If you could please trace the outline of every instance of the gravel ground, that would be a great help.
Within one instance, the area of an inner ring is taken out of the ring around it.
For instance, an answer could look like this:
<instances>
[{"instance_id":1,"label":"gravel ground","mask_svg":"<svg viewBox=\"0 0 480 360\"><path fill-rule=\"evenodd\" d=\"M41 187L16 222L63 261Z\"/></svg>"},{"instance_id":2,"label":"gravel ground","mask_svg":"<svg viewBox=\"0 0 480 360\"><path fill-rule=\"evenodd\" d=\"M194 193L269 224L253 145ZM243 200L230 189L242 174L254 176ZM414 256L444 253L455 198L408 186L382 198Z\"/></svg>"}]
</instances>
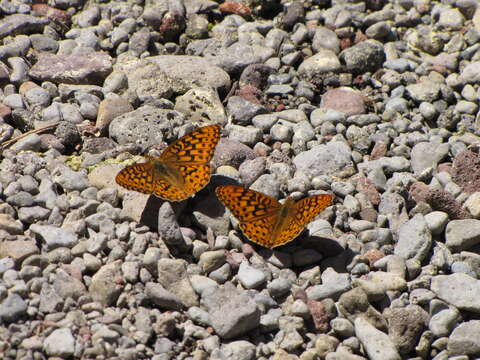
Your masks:
<instances>
[{"instance_id":1,"label":"gravel ground","mask_svg":"<svg viewBox=\"0 0 480 360\"><path fill-rule=\"evenodd\" d=\"M67 359L316 360L476 359L480 357L480 86L480 7L477 0L341 0L216 2L211 0L156 0L114 1L52 0L47 4L24 0L1 0L0 7L0 359ZM159 154L170 142L202 125L222 124L222 135L212 162L213 175L209 185L187 201L172 203L120 188L113 179L120 169L141 159L140 154ZM279 199L329 191L336 199L298 239L273 251L248 242L238 230L238 224L215 197L216 185L235 182Z\"/></svg>"}]
</instances>

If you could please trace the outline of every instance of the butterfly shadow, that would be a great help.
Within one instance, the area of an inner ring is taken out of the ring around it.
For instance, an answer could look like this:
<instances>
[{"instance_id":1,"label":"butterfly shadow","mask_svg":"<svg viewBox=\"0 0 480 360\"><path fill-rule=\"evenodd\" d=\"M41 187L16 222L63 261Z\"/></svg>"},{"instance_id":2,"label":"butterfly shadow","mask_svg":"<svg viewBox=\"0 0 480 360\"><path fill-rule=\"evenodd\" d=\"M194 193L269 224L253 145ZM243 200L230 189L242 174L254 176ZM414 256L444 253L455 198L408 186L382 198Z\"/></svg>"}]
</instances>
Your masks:
<instances>
[{"instance_id":1,"label":"butterfly shadow","mask_svg":"<svg viewBox=\"0 0 480 360\"><path fill-rule=\"evenodd\" d=\"M139 223L147 226L153 231L158 231L159 212L160 208L164 203L169 201L160 198L154 195L150 195L147 200L144 208L141 214ZM170 202L172 209L178 219L178 216L183 212L187 205L188 200L177 202Z\"/></svg>"},{"instance_id":2,"label":"butterfly shadow","mask_svg":"<svg viewBox=\"0 0 480 360\"><path fill-rule=\"evenodd\" d=\"M211 178L209 184L203 189L195 195L195 198L198 198L198 203L196 208L206 215L213 218L222 216L226 210L225 206L220 202L215 193L215 189L219 186L228 185L238 185L238 182L234 179L227 176L215 174Z\"/></svg>"}]
</instances>

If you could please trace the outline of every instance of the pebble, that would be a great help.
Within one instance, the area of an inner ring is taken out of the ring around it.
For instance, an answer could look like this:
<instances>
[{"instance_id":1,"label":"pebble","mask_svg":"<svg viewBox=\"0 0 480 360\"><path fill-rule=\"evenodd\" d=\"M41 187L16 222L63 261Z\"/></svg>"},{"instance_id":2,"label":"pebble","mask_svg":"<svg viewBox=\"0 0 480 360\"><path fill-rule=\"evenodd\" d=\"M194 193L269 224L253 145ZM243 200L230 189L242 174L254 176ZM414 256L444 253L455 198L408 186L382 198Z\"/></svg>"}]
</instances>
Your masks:
<instances>
[{"instance_id":1,"label":"pebble","mask_svg":"<svg viewBox=\"0 0 480 360\"><path fill-rule=\"evenodd\" d=\"M456 273L449 275L440 275L434 276L431 280L431 289L437 296L439 298L458 308L474 312L480 312L480 308L476 300L477 296L480 291L480 280L475 279L464 273Z\"/></svg>"},{"instance_id":2,"label":"pebble","mask_svg":"<svg viewBox=\"0 0 480 360\"><path fill-rule=\"evenodd\" d=\"M332 268L328 268L325 272L322 273L322 285L316 285L312 286L306 290L308 298L314 300L321 300L327 298L336 298L347 290L351 288L351 283L348 274L343 274L335 272Z\"/></svg>"},{"instance_id":3,"label":"pebble","mask_svg":"<svg viewBox=\"0 0 480 360\"><path fill-rule=\"evenodd\" d=\"M448 247L454 251L466 250L480 242L480 220L472 219L466 219L464 220L453 220L448 223L445 230L445 236L446 240L445 243Z\"/></svg>"},{"instance_id":4,"label":"pebble","mask_svg":"<svg viewBox=\"0 0 480 360\"><path fill-rule=\"evenodd\" d=\"M474 356L480 353L480 344L477 335L480 334L480 320L471 320L465 322L461 324L453 330L449 339L447 347L449 355L453 356L460 355Z\"/></svg>"},{"instance_id":5,"label":"pebble","mask_svg":"<svg viewBox=\"0 0 480 360\"><path fill-rule=\"evenodd\" d=\"M401 359L401 357L392 341L388 336L388 335L377 329L362 317L357 317L354 324L355 330L355 334L364 347L370 359L374 360L377 359L393 359L391 360Z\"/></svg>"},{"instance_id":6,"label":"pebble","mask_svg":"<svg viewBox=\"0 0 480 360\"><path fill-rule=\"evenodd\" d=\"M266 280L265 274L261 271L249 265L247 261L243 261L240 265L237 276L241 284L247 289L251 289L256 288L263 284Z\"/></svg>"},{"instance_id":7,"label":"pebble","mask_svg":"<svg viewBox=\"0 0 480 360\"><path fill-rule=\"evenodd\" d=\"M237 289L231 283L227 283L222 286L217 288L208 288L202 295L201 303L208 309L211 325L219 336L224 339L228 339L240 336L257 327L260 321L260 312L252 299L250 299L246 293ZM229 311L236 308L235 312Z\"/></svg>"},{"instance_id":8,"label":"pebble","mask_svg":"<svg viewBox=\"0 0 480 360\"><path fill-rule=\"evenodd\" d=\"M43 348L49 356L55 356L67 358L73 356L75 349L75 339L72 334L71 330L67 328L62 328L56 329L44 340Z\"/></svg>"}]
</instances>

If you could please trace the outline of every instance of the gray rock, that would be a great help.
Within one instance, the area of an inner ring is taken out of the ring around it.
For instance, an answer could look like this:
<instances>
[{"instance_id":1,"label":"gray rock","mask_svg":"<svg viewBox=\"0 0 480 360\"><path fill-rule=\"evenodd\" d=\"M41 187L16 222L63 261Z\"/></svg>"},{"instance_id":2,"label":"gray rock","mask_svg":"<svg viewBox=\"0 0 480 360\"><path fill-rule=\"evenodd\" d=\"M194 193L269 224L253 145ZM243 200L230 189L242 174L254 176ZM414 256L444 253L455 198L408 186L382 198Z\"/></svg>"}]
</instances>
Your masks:
<instances>
[{"instance_id":1,"label":"gray rock","mask_svg":"<svg viewBox=\"0 0 480 360\"><path fill-rule=\"evenodd\" d=\"M250 189L260 192L275 198L279 198L280 194L280 183L278 179L272 174L262 174L250 187Z\"/></svg>"},{"instance_id":2,"label":"gray rock","mask_svg":"<svg viewBox=\"0 0 480 360\"><path fill-rule=\"evenodd\" d=\"M425 170L429 168L435 170L439 162L444 159L447 155L449 151L450 147L448 143L441 144L429 142L422 142L417 144L412 148L411 155L411 165L413 170L416 175L421 174Z\"/></svg>"},{"instance_id":3,"label":"gray rock","mask_svg":"<svg viewBox=\"0 0 480 360\"><path fill-rule=\"evenodd\" d=\"M41 147L41 138L39 135L35 134L31 134L21 139L11 146L10 149L16 152L24 151L28 151L29 150L35 152L39 152Z\"/></svg>"},{"instance_id":4,"label":"gray rock","mask_svg":"<svg viewBox=\"0 0 480 360\"><path fill-rule=\"evenodd\" d=\"M441 234L444 230L448 222L448 214L444 212L438 211L433 211L433 212L426 214L424 218L430 231L433 235L437 235Z\"/></svg>"},{"instance_id":5,"label":"gray rock","mask_svg":"<svg viewBox=\"0 0 480 360\"><path fill-rule=\"evenodd\" d=\"M222 94L226 94L230 86L230 78L228 73L222 70L222 66L216 66L205 57L181 55L161 55L148 58L149 60L157 64L161 72L167 75L164 82L160 79L156 79L157 73L149 73L150 79L152 75L157 84L156 87L167 89L173 93L182 94L193 88L203 87L208 88L212 88ZM132 68L138 68L138 61L136 60L131 64ZM129 85L131 80L127 70L127 76L129 76Z\"/></svg>"},{"instance_id":6,"label":"gray rock","mask_svg":"<svg viewBox=\"0 0 480 360\"><path fill-rule=\"evenodd\" d=\"M461 314L457 309L453 307L449 307L448 309L445 309L433 314L429 322L429 328L432 333L438 338L450 335L452 331L457 325L461 320Z\"/></svg>"},{"instance_id":7,"label":"gray rock","mask_svg":"<svg viewBox=\"0 0 480 360\"><path fill-rule=\"evenodd\" d=\"M188 312L189 317L196 323L203 326L209 326L210 322L208 312L198 307L193 306L195 307L190 307L187 312Z\"/></svg>"},{"instance_id":8,"label":"gray rock","mask_svg":"<svg viewBox=\"0 0 480 360\"><path fill-rule=\"evenodd\" d=\"M218 287L218 284L213 280L208 278L208 277L200 275L193 275L189 278L191 285L197 294L201 296L206 289L211 287L214 288Z\"/></svg>"},{"instance_id":9,"label":"gray rock","mask_svg":"<svg viewBox=\"0 0 480 360\"><path fill-rule=\"evenodd\" d=\"M273 49L258 45L251 45L243 44L239 42L235 42L234 44L228 47L222 47L215 53L206 55L205 58L210 62L223 69L228 73L232 73L239 72L250 64L263 63L275 54Z\"/></svg>"},{"instance_id":10,"label":"gray rock","mask_svg":"<svg viewBox=\"0 0 480 360\"><path fill-rule=\"evenodd\" d=\"M310 81L321 75L325 73L339 71L341 68L341 64L339 59L336 54L332 51L327 49L323 49L319 51L319 52L303 61L298 68L298 73L301 77L307 81Z\"/></svg>"},{"instance_id":11,"label":"gray rock","mask_svg":"<svg viewBox=\"0 0 480 360\"><path fill-rule=\"evenodd\" d=\"M431 290L436 294L438 298L456 307L461 310L471 311L476 313L480 313L480 304L478 301L480 294L480 280L477 280L463 273L457 273L449 275L438 275L433 277L431 281Z\"/></svg>"},{"instance_id":12,"label":"gray rock","mask_svg":"<svg viewBox=\"0 0 480 360\"><path fill-rule=\"evenodd\" d=\"M246 125L251 124L253 118L258 115L267 113L267 109L263 105L254 103L243 98L239 96L233 96L228 99L227 108L228 113L233 117L233 121L238 124L242 125Z\"/></svg>"},{"instance_id":13,"label":"gray rock","mask_svg":"<svg viewBox=\"0 0 480 360\"><path fill-rule=\"evenodd\" d=\"M46 248L49 250L59 247L66 247L70 248L74 246L78 243L78 236L71 229L67 228L59 228L55 226L49 225L44 225L32 224L29 229L34 233L38 235L44 240L46 244Z\"/></svg>"},{"instance_id":14,"label":"gray rock","mask_svg":"<svg viewBox=\"0 0 480 360\"><path fill-rule=\"evenodd\" d=\"M118 260L101 267L99 271L93 276L89 287L89 291L93 299L101 303L105 306L109 306L116 301L122 290L122 286L118 281L121 274L121 261Z\"/></svg>"},{"instance_id":15,"label":"gray rock","mask_svg":"<svg viewBox=\"0 0 480 360\"><path fill-rule=\"evenodd\" d=\"M334 318L330 323L330 325L333 331L342 338L348 338L352 336L354 336L354 332L355 330L353 325L349 320L341 318Z\"/></svg>"},{"instance_id":16,"label":"gray rock","mask_svg":"<svg viewBox=\"0 0 480 360\"><path fill-rule=\"evenodd\" d=\"M349 290L351 286L350 278L348 274L343 274L335 272L332 268L327 268L321 275L322 280L322 284L309 287L306 291L309 299L316 300L322 300L326 298L332 298L336 299L343 293Z\"/></svg>"},{"instance_id":17,"label":"gray rock","mask_svg":"<svg viewBox=\"0 0 480 360\"><path fill-rule=\"evenodd\" d=\"M189 281L187 274L187 264L185 260L177 259L178 260L164 258L159 260L158 265L158 278L159 282L166 290L171 292L180 298L185 307L198 306L198 301L197 296Z\"/></svg>"},{"instance_id":18,"label":"gray rock","mask_svg":"<svg viewBox=\"0 0 480 360\"><path fill-rule=\"evenodd\" d=\"M5 37L11 35L27 33L32 32L42 32L45 25L47 25L49 22L48 18L44 17L40 17L31 15L21 14L12 14L14 15L5 16L2 21L0 25L0 37L4 38Z\"/></svg>"},{"instance_id":19,"label":"gray rock","mask_svg":"<svg viewBox=\"0 0 480 360\"><path fill-rule=\"evenodd\" d=\"M456 252L469 249L471 247L476 245L480 243L480 220L472 219L467 219L463 220L453 220L448 223L446 229L445 233L446 243L447 247Z\"/></svg>"},{"instance_id":20,"label":"gray rock","mask_svg":"<svg viewBox=\"0 0 480 360\"><path fill-rule=\"evenodd\" d=\"M18 321L21 317L27 314L27 303L23 300L21 296L15 293L13 293L7 297L1 302L0 307L0 320L3 322L9 323Z\"/></svg>"},{"instance_id":21,"label":"gray rock","mask_svg":"<svg viewBox=\"0 0 480 360\"><path fill-rule=\"evenodd\" d=\"M127 261L122 264L121 269L126 281L133 283L137 282L140 268L140 264L138 262L132 261ZM85 261L87 268L88 268L87 262ZM85 260L85 255L84 258Z\"/></svg>"},{"instance_id":22,"label":"gray rock","mask_svg":"<svg viewBox=\"0 0 480 360\"><path fill-rule=\"evenodd\" d=\"M258 157L255 159L250 160L246 160L240 165L239 169L239 174L243 184L249 186L261 176L265 172L266 166L266 161L265 157Z\"/></svg>"},{"instance_id":23,"label":"gray rock","mask_svg":"<svg viewBox=\"0 0 480 360\"><path fill-rule=\"evenodd\" d=\"M229 343L222 346L220 350L227 359L238 360L252 360L256 359L256 346L248 341L242 340L237 341L233 341Z\"/></svg>"},{"instance_id":24,"label":"gray rock","mask_svg":"<svg viewBox=\"0 0 480 360\"><path fill-rule=\"evenodd\" d=\"M352 281L352 286L362 288L368 296L368 298L374 301L383 299L388 291L405 291L407 287L407 282L402 278L396 274L379 271L374 272L370 272L366 277L358 278L354 278Z\"/></svg>"},{"instance_id":25,"label":"gray rock","mask_svg":"<svg viewBox=\"0 0 480 360\"><path fill-rule=\"evenodd\" d=\"M51 211L42 207L38 206L34 206L30 207L23 207L18 210L18 216L21 221L28 224L31 224L39 221L48 219L49 215L50 215Z\"/></svg>"},{"instance_id":26,"label":"gray rock","mask_svg":"<svg viewBox=\"0 0 480 360\"><path fill-rule=\"evenodd\" d=\"M350 71L356 73L363 73L367 71L374 72L380 68L385 60L385 55L383 47L381 43L376 41L368 40L359 43L342 51L339 56L339 59L345 63L347 71Z\"/></svg>"},{"instance_id":27,"label":"gray rock","mask_svg":"<svg viewBox=\"0 0 480 360\"><path fill-rule=\"evenodd\" d=\"M58 270L54 277L54 281L53 284L55 292L62 298L64 299L68 298L77 299L86 294L86 290L85 286L82 281L70 275L62 270Z\"/></svg>"},{"instance_id":28,"label":"gray rock","mask_svg":"<svg viewBox=\"0 0 480 360\"><path fill-rule=\"evenodd\" d=\"M480 75L478 71L480 67L480 61L475 61L477 62L472 62L468 64L468 65L464 67L460 74L461 81L463 81L470 84L475 84L480 82Z\"/></svg>"},{"instance_id":29,"label":"gray rock","mask_svg":"<svg viewBox=\"0 0 480 360\"><path fill-rule=\"evenodd\" d=\"M206 307L209 313L211 324L218 335L222 338L227 339L240 336L257 327L260 321L260 312L255 303L246 293L236 289L231 283L227 283L219 288L208 288L202 295L201 303Z\"/></svg>"},{"instance_id":30,"label":"gray rock","mask_svg":"<svg viewBox=\"0 0 480 360\"><path fill-rule=\"evenodd\" d=\"M57 312L61 310L64 302L62 297L56 292L53 286L47 283L44 283L41 289L40 298L39 311L46 314L51 313Z\"/></svg>"},{"instance_id":31,"label":"gray rock","mask_svg":"<svg viewBox=\"0 0 480 360\"><path fill-rule=\"evenodd\" d=\"M229 137L230 140L236 141L249 146L254 146L258 142L262 140L263 136L262 131L256 128L252 127L248 127L236 125L228 125Z\"/></svg>"},{"instance_id":32,"label":"gray rock","mask_svg":"<svg viewBox=\"0 0 480 360\"><path fill-rule=\"evenodd\" d=\"M179 310L183 308L182 300L179 297L165 289L162 285L152 282L148 282L145 286L145 294L147 298L154 304L165 310Z\"/></svg>"},{"instance_id":33,"label":"gray rock","mask_svg":"<svg viewBox=\"0 0 480 360\"><path fill-rule=\"evenodd\" d=\"M279 122L271 127L270 131L270 135L271 135L273 141L288 142L290 142L293 136L294 132L292 127L288 125Z\"/></svg>"},{"instance_id":34,"label":"gray rock","mask_svg":"<svg viewBox=\"0 0 480 360\"><path fill-rule=\"evenodd\" d=\"M204 272L208 273L217 269L225 263L226 259L226 255L224 250L216 250L214 251L207 251L201 254L199 262L199 265L201 265Z\"/></svg>"},{"instance_id":35,"label":"gray rock","mask_svg":"<svg viewBox=\"0 0 480 360\"><path fill-rule=\"evenodd\" d=\"M61 165L52 170L52 177L53 181L67 191L71 191L75 190L82 191L91 185L89 184L86 171L73 171L70 167Z\"/></svg>"},{"instance_id":36,"label":"gray rock","mask_svg":"<svg viewBox=\"0 0 480 360\"><path fill-rule=\"evenodd\" d=\"M50 95L48 91L40 87L34 87L25 93L25 98L29 105L39 105L43 107L48 106L50 103L51 99Z\"/></svg>"},{"instance_id":37,"label":"gray rock","mask_svg":"<svg viewBox=\"0 0 480 360\"><path fill-rule=\"evenodd\" d=\"M121 144L134 143L140 146L144 150L151 146L156 145L166 140L171 140L175 138L177 134L173 132L177 127L183 125L184 121L184 115L176 111L172 110L156 108L146 105L133 111L121 115L112 120L109 126L109 133L112 139Z\"/></svg>"},{"instance_id":38,"label":"gray rock","mask_svg":"<svg viewBox=\"0 0 480 360\"><path fill-rule=\"evenodd\" d=\"M193 122L204 124L211 123L222 124L226 124L227 120L224 108L218 96L217 92L209 88L195 88L190 90L182 96L176 98L174 109L184 114Z\"/></svg>"},{"instance_id":39,"label":"gray rock","mask_svg":"<svg viewBox=\"0 0 480 360\"><path fill-rule=\"evenodd\" d=\"M168 245L179 245L184 243L184 239L177 221L174 211L170 202L165 201L160 207L158 211L158 232L164 242Z\"/></svg>"},{"instance_id":40,"label":"gray rock","mask_svg":"<svg viewBox=\"0 0 480 360\"><path fill-rule=\"evenodd\" d=\"M286 278L282 277L277 278L271 281L267 284L267 288L270 294L273 298L277 298L283 296L289 292L292 286L292 284L290 280Z\"/></svg>"},{"instance_id":41,"label":"gray rock","mask_svg":"<svg viewBox=\"0 0 480 360\"><path fill-rule=\"evenodd\" d=\"M244 260L240 265L237 276L241 284L247 289L251 289L256 288L263 284L267 279L265 274L261 271L248 264L248 261Z\"/></svg>"},{"instance_id":42,"label":"gray rock","mask_svg":"<svg viewBox=\"0 0 480 360\"><path fill-rule=\"evenodd\" d=\"M450 336L447 347L449 356L462 355L468 355L474 357L480 355L480 320L471 320L461 324L453 330Z\"/></svg>"},{"instance_id":43,"label":"gray rock","mask_svg":"<svg viewBox=\"0 0 480 360\"><path fill-rule=\"evenodd\" d=\"M73 356L75 349L75 339L72 334L70 328L61 328L59 329L55 329L45 340L43 344L43 350L50 356L56 356L66 358Z\"/></svg>"},{"instance_id":44,"label":"gray rock","mask_svg":"<svg viewBox=\"0 0 480 360\"><path fill-rule=\"evenodd\" d=\"M451 9L446 8L439 13L438 25L443 28L446 28L450 30L458 30L462 28L464 24L465 19L461 12L457 8Z\"/></svg>"},{"instance_id":45,"label":"gray rock","mask_svg":"<svg viewBox=\"0 0 480 360\"><path fill-rule=\"evenodd\" d=\"M363 317L357 317L355 320L355 334L362 344L366 352L371 360L400 360L401 358L394 344L388 335L377 329L372 325Z\"/></svg>"},{"instance_id":46,"label":"gray rock","mask_svg":"<svg viewBox=\"0 0 480 360\"><path fill-rule=\"evenodd\" d=\"M214 157L212 163L215 168L224 165L230 165L237 168L246 160L251 160L258 157L257 153L256 153L249 147L237 141L231 140L222 137L216 147Z\"/></svg>"},{"instance_id":47,"label":"gray rock","mask_svg":"<svg viewBox=\"0 0 480 360\"><path fill-rule=\"evenodd\" d=\"M347 144L343 142L329 142L328 144L315 146L310 150L301 153L294 157L293 162L297 169L302 171L312 178L321 175L333 175L340 176L343 174L347 174L354 173L353 163L351 157L351 151Z\"/></svg>"},{"instance_id":48,"label":"gray rock","mask_svg":"<svg viewBox=\"0 0 480 360\"><path fill-rule=\"evenodd\" d=\"M421 262L428 254L432 245L432 237L430 231L422 214L416 214L413 218L400 226L398 233L398 241L395 247L395 254L402 257L407 260L408 259L413 258Z\"/></svg>"},{"instance_id":49,"label":"gray rock","mask_svg":"<svg viewBox=\"0 0 480 360\"><path fill-rule=\"evenodd\" d=\"M332 30L326 27L322 26L318 26L315 31L314 36L312 40L312 47L317 53L323 49L328 49L332 51L337 54L339 53L340 49L340 41L336 33Z\"/></svg>"},{"instance_id":50,"label":"gray rock","mask_svg":"<svg viewBox=\"0 0 480 360\"><path fill-rule=\"evenodd\" d=\"M417 345L421 335L426 327L429 319L429 314L418 305L409 305L403 308L388 308L385 315L388 321L389 330L388 333L390 338L398 350L400 354L405 355L410 353L415 347Z\"/></svg>"},{"instance_id":51,"label":"gray rock","mask_svg":"<svg viewBox=\"0 0 480 360\"><path fill-rule=\"evenodd\" d=\"M225 283L230 277L231 275L231 267L229 263L226 263L214 271L210 272L209 277L218 283L221 284Z\"/></svg>"},{"instance_id":52,"label":"gray rock","mask_svg":"<svg viewBox=\"0 0 480 360\"><path fill-rule=\"evenodd\" d=\"M411 84L406 87L406 91L407 95L418 103L423 102L427 102L432 103L437 100L440 94L440 84L436 82L427 80L427 81L420 82L415 84Z\"/></svg>"}]
</instances>

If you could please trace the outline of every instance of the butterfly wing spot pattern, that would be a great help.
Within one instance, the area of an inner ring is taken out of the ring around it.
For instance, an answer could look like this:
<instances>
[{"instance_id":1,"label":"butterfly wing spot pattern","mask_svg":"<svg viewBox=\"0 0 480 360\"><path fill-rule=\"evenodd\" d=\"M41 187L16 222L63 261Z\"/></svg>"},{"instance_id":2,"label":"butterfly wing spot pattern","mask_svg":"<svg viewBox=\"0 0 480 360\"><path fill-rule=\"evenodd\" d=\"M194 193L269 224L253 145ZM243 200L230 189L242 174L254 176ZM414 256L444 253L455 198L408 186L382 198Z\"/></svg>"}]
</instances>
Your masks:
<instances>
[{"instance_id":1,"label":"butterfly wing spot pattern","mask_svg":"<svg viewBox=\"0 0 480 360\"><path fill-rule=\"evenodd\" d=\"M196 193L208 184L211 175L209 163L213 156L214 150L220 138L220 125L211 125L202 127L195 131L178 139L168 146L158 158L146 156L147 162L126 167L118 173L115 180L118 184L127 189L149 194L153 194L163 199L171 201L181 201Z\"/></svg>"},{"instance_id":2,"label":"butterfly wing spot pattern","mask_svg":"<svg viewBox=\"0 0 480 360\"><path fill-rule=\"evenodd\" d=\"M256 191L233 185L217 186L216 193L221 202L225 205L238 220L240 229L248 239L267 248L271 248L279 246L289 242L296 238L309 222L315 218L318 214L331 204L333 200L333 196L328 194L317 195L311 196L296 202L289 197L283 206L274 198Z\"/></svg>"}]
</instances>

